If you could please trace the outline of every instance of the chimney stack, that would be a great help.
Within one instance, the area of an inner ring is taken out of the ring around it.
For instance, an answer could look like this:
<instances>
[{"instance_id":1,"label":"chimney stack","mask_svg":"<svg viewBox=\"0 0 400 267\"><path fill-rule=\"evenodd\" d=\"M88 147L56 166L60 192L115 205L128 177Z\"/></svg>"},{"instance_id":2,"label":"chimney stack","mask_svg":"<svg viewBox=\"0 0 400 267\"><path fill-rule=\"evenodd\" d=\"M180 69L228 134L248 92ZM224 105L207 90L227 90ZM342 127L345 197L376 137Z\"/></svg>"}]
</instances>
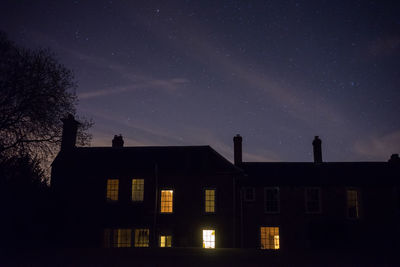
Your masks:
<instances>
[{"instance_id":1,"label":"chimney stack","mask_svg":"<svg viewBox=\"0 0 400 267\"><path fill-rule=\"evenodd\" d=\"M395 164L399 164L400 163L400 159L399 154L392 154L388 162L391 163Z\"/></svg>"},{"instance_id":2,"label":"chimney stack","mask_svg":"<svg viewBox=\"0 0 400 267\"><path fill-rule=\"evenodd\" d=\"M79 123L79 122L75 120L74 116L72 114L68 114L66 118L62 118L61 120L63 123L63 128L61 146L61 150L64 151L69 150L75 147L76 143L77 130Z\"/></svg>"},{"instance_id":3,"label":"chimney stack","mask_svg":"<svg viewBox=\"0 0 400 267\"><path fill-rule=\"evenodd\" d=\"M233 137L234 147L234 163L236 166L241 165L242 161L242 138L238 133L237 135Z\"/></svg>"},{"instance_id":4,"label":"chimney stack","mask_svg":"<svg viewBox=\"0 0 400 267\"><path fill-rule=\"evenodd\" d=\"M112 141L112 147L116 148L117 147L123 147L124 143L122 135L121 134L119 135L115 135Z\"/></svg>"},{"instance_id":5,"label":"chimney stack","mask_svg":"<svg viewBox=\"0 0 400 267\"><path fill-rule=\"evenodd\" d=\"M315 137L312 143L313 147L314 163L322 163L322 151L321 144L322 142L320 138L319 140L319 136L315 136Z\"/></svg>"}]
</instances>

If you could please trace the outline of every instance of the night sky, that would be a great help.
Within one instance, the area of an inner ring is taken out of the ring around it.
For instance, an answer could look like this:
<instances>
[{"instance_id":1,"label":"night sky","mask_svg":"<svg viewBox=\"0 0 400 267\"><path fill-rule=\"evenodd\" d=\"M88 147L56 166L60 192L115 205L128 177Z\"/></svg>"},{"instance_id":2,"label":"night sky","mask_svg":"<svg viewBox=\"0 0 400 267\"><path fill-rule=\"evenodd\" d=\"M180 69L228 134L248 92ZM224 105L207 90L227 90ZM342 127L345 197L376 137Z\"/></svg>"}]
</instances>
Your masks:
<instances>
[{"instance_id":1,"label":"night sky","mask_svg":"<svg viewBox=\"0 0 400 267\"><path fill-rule=\"evenodd\" d=\"M78 113L94 120L92 146L110 146L114 134L123 134L126 146L147 145L210 145L229 159L233 158L232 137L238 133L243 136L244 161L312 161L312 140L316 134L323 140L323 160L328 161L387 161L392 153L400 153L400 1L216 1L5 1L0 2L0 29L19 45L34 49L39 47L50 48L66 67L74 71L79 99Z\"/></svg>"}]
</instances>

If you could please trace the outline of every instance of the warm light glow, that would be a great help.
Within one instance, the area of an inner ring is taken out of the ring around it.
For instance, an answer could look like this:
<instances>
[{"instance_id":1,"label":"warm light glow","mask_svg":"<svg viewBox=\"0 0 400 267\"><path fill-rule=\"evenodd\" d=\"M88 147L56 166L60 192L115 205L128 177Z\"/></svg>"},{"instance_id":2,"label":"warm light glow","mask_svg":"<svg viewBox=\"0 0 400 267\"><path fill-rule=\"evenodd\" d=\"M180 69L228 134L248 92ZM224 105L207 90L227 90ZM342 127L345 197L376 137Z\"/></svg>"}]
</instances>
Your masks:
<instances>
[{"instance_id":1,"label":"warm light glow","mask_svg":"<svg viewBox=\"0 0 400 267\"><path fill-rule=\"evenodd\" d=\"M108 179L107 182L107 188L106 199L109 201L117 201L118 199L118 192L119 180L117 179Z\"/></svg>"},{"instance_id":2,"label":"warm light glow","mask_svg":"<svg viewBox=\"0 0 400 267\"><path fill-rule=\"evenodd\" d=\"M161 205L160 209L161 213L172 213L173 211L173 190L161 190Z\"/></svg>"},{"instance_id":3,"label":"warm light glow","mask_svg":"<svg viewBox=\"0 0 400 267\"><path fill-rule=\"evenodd\" d=\"M131 229L114 229L114 242L113 247L119 247L117 248L126 247L131 247Z\"/></svg>"},{"instance_id":4,"label":"warm light glow","mask_svg":"<svg viewBox=\"0 0 400 267\"><path fill-rule=\"evenodd\" d=\"M261 238L260 236L261 245L261 249L279 249L280 247L279 231L279 227L261 227L260 230Z\"/></svg>"},{"instance_id":5,"label":"warm light glow","mask_svg":"<svg viewBox=\"0 0 400 267\"><path fill-rule=\"evenodd\" d=\"M215 190L213 189L206 189L205 192L205 212L210 213L214 213L215 211Z\"/></svg>"},{"instance_id":6,"label":"warm light glow","mask_svg":"<svg viewBox=\"0 0 400 267\"><path fill-rule=\"evenodd\" d=\"M164 235L160 236L160 247L171 247L172 245L172 236L162 236Z\"/></svg>"},{"instance_id":7,"label":"warm light glow","mask_svg":"<svg viewBox=\"0 0 400 267\"><path fill-rule=\"evenodd\" d=\"M203 230L203 248L215 248L215 230Z\"/></svg>"},{"instance_id":8,"label":"warm light glow","mask_svg":"<svg viewBox=\"0 0 400 267\"><path fill-rule=\"evenodd\" d=\"M135 229L135 241L134 246L137 247L149 247L149 229Z\"/></svg>"},{"instance_id":9,"label":"warm light glow","mask_svg":"<svg viewBox=\"0 0 400 267\"><path fill-rule=\"evenodd\" d=\"M274 238L274 247L275 249L279 249L280 248L279 241L279 235L275 235Z\"/></svg>"},{"instance_id":10,"label":"warm light glow","mask_svg":"<svg viewBox=\"0 0 400 267\"><path fill-rule=\"evenodd\" d=\"M144 197L144 179L132 179L132 201L143 201Z\"/></svg>"}]
</instances>

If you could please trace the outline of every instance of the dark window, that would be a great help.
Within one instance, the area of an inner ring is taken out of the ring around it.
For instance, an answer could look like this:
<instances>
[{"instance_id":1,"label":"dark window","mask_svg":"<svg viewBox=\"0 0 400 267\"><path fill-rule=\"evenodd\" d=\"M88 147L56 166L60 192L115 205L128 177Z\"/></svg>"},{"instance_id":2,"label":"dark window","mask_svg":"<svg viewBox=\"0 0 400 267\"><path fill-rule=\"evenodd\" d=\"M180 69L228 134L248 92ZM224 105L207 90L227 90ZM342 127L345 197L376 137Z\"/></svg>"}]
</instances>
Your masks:
<instances>
[{"instance_id":1,"label":"dark window","mask_svg":"<svg viewBox=\"0 0 400 267\"><path fill-rule=\"evenodd\" d=\"M264 188L264 201L265 201L264 205L264 209L266 213L279 213L280 209L280 203L279 188L277 187L268 187Z\"/></svg>"},{"instance_id":2,"label":"dark window","mask_svg":"<svg viewBox=\"0 0 400 267\"><path fill-rule=\"evenodd\" d=\"M244 190L244 200L247 201L254 201L255 199L255 188L253 187L245 187Z\"/></svg>"},{"instance_id":3,"label":"dark window","mask_svg":"<svg viewBox=\"0 0 400 267\"><path fill-rule=\"evenodd\" d=\"M320 213L321 211L321 192L320 188L316 188L315 187L311 188L306 188L305 193L305 199L306 213Z\"/></svg>"},{"instance_id":4,"label":"dark window","mask_svg":"<svg viewBox=\"0 0 400 267\"><path fill-rule=\"evenodd\" d=\"M358 219L359 217L359 191L355 189L348 189L347 192L347 212L348 218L354 219Z\"/></svg>"}]
</instances>

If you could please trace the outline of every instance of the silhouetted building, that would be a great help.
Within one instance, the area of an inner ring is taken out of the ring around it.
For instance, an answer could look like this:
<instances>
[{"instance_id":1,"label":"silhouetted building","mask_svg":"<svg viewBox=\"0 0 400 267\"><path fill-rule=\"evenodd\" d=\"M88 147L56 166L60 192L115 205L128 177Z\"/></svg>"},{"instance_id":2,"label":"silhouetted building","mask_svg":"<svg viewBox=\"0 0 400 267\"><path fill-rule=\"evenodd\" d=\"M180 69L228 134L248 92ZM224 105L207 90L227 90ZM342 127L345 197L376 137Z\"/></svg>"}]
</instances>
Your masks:
<instances>
[{"instance_id":1,"label":"silhouetted building","mask_svg":"<svg viewBox=\"0 0 400 267\"><path fill-rule=\"evenodd\" d=\"M60 219L59 239L65 247L155 247L254 248L279 251L299 252L305 250L367 247L373 249L399 247L400 227L399 156L394 154L388 162L340 162L330 163L322 161L321 140L316 136L313 142L314 162L243 162L242 157L242 138L239 134L234 137L234 165L208 146L124 147L122 135L114 136L111 147L75 147L76 129L77 124L71 116L64 121L63 140L61 150L52 164L52 175L51 186L59 198L58 203L62 212Z\"/></svg>"}]
</instances>

